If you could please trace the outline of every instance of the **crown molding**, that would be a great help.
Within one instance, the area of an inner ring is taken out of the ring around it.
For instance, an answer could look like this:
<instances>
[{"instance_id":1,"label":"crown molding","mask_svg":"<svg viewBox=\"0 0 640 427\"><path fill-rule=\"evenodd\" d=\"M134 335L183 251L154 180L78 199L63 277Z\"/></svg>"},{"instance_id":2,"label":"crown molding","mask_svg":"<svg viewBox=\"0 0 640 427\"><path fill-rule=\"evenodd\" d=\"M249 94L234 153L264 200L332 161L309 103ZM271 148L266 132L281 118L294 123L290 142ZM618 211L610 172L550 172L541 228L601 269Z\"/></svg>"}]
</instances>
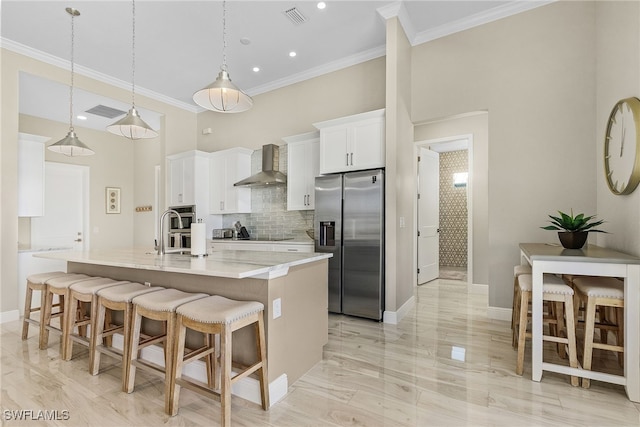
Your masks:
<instances>
[{"instance_id":1,"label":"crown molding","mask_svg":"<svg viewBox=\"0 0 640 427\"><path fill-rule=\"evenodd\" d=\"M409 15L404 5L404 1L397 1L376 9L381 18L385 21L393 17L397 17L410 43L415 37L416 33Z\"/></svg>"},{"instance_id":2,"label":"crown molding","mask_svg":"<svg viewBox=\"0 0 640 427\"><path fill-rule=\"evenodd\" d=\"M0 40L0 47L42 62L67 70L71 69L71 62L44 52L16 42L12 40L2 37ZM131 90L131 83L112 77L108 75L74 63L74 72L112 86L127 90ZM144 96L175 107L191 112L195 113L199 112L198 107L175 99L148 89L143 88L136 85L135 90L136 94Z\"/></svg>"},{"instance_id":3,"label":"crown molding","mask_svg":"<svg viewBox=\"0 0 640 427\"><path fill-rule=\"evenodd\" d=\"M313 78L355 65L373 59L381 57L386 55L386 46L382 45L339 60L327 63L320 66L287 77L282 79L275 80L266 84L257 86L244 91L251 96L254 96Z\"/></svg>"},{"instance_id":4,"label":"crown molding","mask_svg":"<svg viewBox=\"0 0 640 427\"><path fill-rule=\"evenodd\" d=\"M514 1L487 11L476 14L429 30L418 33L412 40L412 46L414 46L465 30L492 22L504 18L556 2L557 0L527 0L523 1Z\"/></svg>"}]
</instances>

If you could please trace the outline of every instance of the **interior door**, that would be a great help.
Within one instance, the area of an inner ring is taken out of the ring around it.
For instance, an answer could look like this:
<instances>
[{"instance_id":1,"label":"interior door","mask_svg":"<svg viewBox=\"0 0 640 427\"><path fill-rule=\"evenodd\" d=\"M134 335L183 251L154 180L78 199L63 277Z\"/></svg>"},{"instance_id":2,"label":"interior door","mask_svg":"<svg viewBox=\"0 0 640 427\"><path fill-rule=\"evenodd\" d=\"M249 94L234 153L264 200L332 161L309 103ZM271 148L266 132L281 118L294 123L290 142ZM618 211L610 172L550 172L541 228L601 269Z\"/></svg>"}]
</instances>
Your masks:
<instances>
[{"instance_id":1,"label":"interior door","mask_svg":"<svg viewBox=\"0 0 640 427\"><path fill-rule=\"evenodd\" d=\"M86 241L85 214L88 210L88 167L61 163L45 162L45 201L44 216L31 218L31 242L33 246L71 247L75 250L89 249Z\"/></svg>"},{"instance_id":2,"label":"interior door","mask_svg":"<svg viewBox=\"0 0 640 427\"><path fill-rule=\"evenodd\" d=\"M418 285L436 279L439 275L439 154L426 148L420 148L420 160L418 164L418 250Z\"/></svg>"}]
</instances>

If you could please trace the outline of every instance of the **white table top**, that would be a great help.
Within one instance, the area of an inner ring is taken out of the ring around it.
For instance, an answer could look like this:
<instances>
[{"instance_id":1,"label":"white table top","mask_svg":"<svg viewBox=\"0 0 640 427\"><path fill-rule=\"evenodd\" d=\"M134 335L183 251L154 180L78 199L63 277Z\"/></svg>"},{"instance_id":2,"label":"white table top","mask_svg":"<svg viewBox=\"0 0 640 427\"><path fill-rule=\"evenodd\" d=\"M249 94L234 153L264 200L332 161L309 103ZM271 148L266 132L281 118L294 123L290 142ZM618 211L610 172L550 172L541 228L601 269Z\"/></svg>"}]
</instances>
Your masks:
<instances>
[{"instance_id":1,"label":"white table top","mask_svg":"<svg viewBox=\"0 0 640 427\"><path fill-rule=\"evenodd\" d=\"M544 243L521 243L520 248L528 259L535 260L548 260L546 261L560 260L568 262L602 263L621 264L640 264L640 258L631 255L595 245L588 245L580 249L566 249L559 245Z\"/></svg>"},{"instance_id":2,"label":"white table top","mask_svg":"<svg viewBox=\"0 0 640 427\"><path fill-rule=\"evenodd\" d=\"M44 252L33 255L37 257L65 260L69 262L170 272L241 279L250 277L269 278L277 277L287 274L289 267L295 266L330 258L331 254L317 253L264 252L260 251L224 251L214 252L205 257L191 257L190 255L174 254L157 255L153 250L141 248L128 248L124 249L102 250L83 252L76 251L58 252Z\"/></svg>"}]
</instances>

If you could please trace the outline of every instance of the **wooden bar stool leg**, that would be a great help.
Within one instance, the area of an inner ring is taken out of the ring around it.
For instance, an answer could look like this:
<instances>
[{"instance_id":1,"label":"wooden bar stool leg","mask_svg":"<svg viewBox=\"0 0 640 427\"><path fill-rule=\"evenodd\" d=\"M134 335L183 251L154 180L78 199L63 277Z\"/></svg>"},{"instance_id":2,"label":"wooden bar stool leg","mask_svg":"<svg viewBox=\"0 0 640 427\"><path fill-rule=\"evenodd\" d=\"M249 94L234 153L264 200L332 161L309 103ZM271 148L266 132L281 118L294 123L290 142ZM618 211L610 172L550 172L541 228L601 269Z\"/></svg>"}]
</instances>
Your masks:
<instances>
[{"instance_id":1,"label":"wooden bar stool leg","mask_svg":"<svg viewBox=\"0 0 640 427\"><path fill-rule=\"evenodd\" d=\"M573 302L573 295L565 295L564 307L566 314L566 334L568 342L569 363L571 367L577 368L578 364L575 329L575 319L573 316L574 311ZM580 386L580 379L576 376L571 376L571 382L572 386ZM563 349L564 345L562 345Z\"/></svg>"},{"instance_id":2,"label":"wooden bar stool leg","mask_svg":"<svg viewBox=\"0 0 640 427\"><path fill-rule=\"evenodd\" d=\"M179 406L180 387L177 383L177 379L181 378L183 367L186 333L186 328L182 322L182 316L178 315L176 328L177 332L175 351L176 359L174 369L174 373L171 377L172 381L170 390L169 409L168 413L171 417L177 415Z\"/></svg>"},{"instance_id":3,"label":"wooden bar stool leg","mask_svg":"<svg viewBox=\"0 0 640 427\"><path fill-rule=\"evenodd\" d=\"M616 307L615 311L616 315L616 319L615 319L617 326L618 324L618 329L616 334L617 340L616 344L624 349L624 307ZM620 367L624 367L624 352L618 352L618 362Z\"/></svg>"},{"instance_id":4,"label":"wooden bar stool leg","mask_svg":"<svg viewBox=\"0 0 640 427\"><path fill-rule=\"evenodd\" d=\"M165 413L169 412L172 404L171 397L171 390L173 386L173 382L170 378L175 378L174 356L175 346L175 327L176 317L175 313L168 313L168 318L166 322L166 341L164 342L165 354Z\"/></svg>"},{"instance_id":5,"label":"wooden bar stool leg","mask_svg":"<svg viewBox=\"0 0 640 427\"><path fill-rule=\"evenodd\" d=\"M22 335L22 340L26 340L28 336L29 322L30 317L31 319L31 310L33 289L31 285L27 285L25 300L23 320ZM41 296L41 302L44 296L44 292L40 290ZM42 308L42 302L40 306Z\"/></svg>"},{"instance_id":6,"label":"wooden bar stool leg","mask_svg":"<svg viewBox=\"0 0 640 427\"><path fill-rule=\"evenodd\" d=\"M564 312L563 306L563 302L551 302L554 306L554 314L556 321L556 336L560 336L565 331ZM557 343L557 349L560 359L566 359L567 355L564 343ZM566 309L566 297L564 304ZM567 336L567 334L564 335Z\"/></svg>"},{"instance_id":7,"label":"wooden bar stool leg","mask_svg":"<svg viewBox=\"0 0 640 427\"><path fill-rule=\"evenodd\" d=\"M221 368L221 388L220 392L221 404L221 426L231 426L231 380L230 376L232 367L232 333L231 328L223 324L221 334L221 360L220 364Z\"/></svg>"},{"instance_id":8,"label":"wooden bar stool leg","mask_svg":"<svg viewBox=\"0 0 640 427\"><path fill-rule=\"evenodd\" d=\"M525 291L521 291L520 304L520 312L518 326L518 349L517 358L516 375L523 375L525 350L528 307L530 296L530 292Z\"/></svg>"},{"instance_id":9,"label":"wooden bar stool leg","mask_svg":"<svg viewBox=\"0 0 640 427\"><path fill-rule=\"evenodd\" d=\"M93 376L98 374L100 362L100 352L94 351L103 340L103 334L105 322L106 308L100 304L96 304L95 323L95 331L91 332L90 358L89 371Z\"/></svg>"},{"instance_id":10,"label":"wooden bar stool leg","mask_svg":"<svg viewBox=\"0 0 640 427\"><path fill-rule=\"evenodd\" d=\"M262 313L258 313L258 321L256 324L256 339L259 358L260 358L262 365L259 376L260 384L262 406L263 410L267 410L270 406L269 397L269 386L266 362L267 358L265 337L264 328L264 322Z\"/></svg>"},{"instance_id":11,"label":"wooden bar stool leg","mask_svg":"<svg viewBox=\"0 0 640 427\"><path fill-rule=\"evenodd\" d=\"M44 307L41 307L41 314L39 340L39 350L45 350L48 345L49 331L46 327L50 325L51 319L51 315L53 296L52 292L45 291L45 302Z\"/></svg>"},{"instance_id":12,"label":"wooden bar stool leg","mask_svg":"<svg viewBox=\"0 0 640 427\"><path fill-rule=\"evenodd\" d=\"M591 370L592 360L593 346L595 315L596 307L594 298L588 298L585 310L585 331L584 340L583 363L583 369L587 370ZM586 378L582 378L582 388L590 388L590 379Z\"/></svg>"}]
</instances>

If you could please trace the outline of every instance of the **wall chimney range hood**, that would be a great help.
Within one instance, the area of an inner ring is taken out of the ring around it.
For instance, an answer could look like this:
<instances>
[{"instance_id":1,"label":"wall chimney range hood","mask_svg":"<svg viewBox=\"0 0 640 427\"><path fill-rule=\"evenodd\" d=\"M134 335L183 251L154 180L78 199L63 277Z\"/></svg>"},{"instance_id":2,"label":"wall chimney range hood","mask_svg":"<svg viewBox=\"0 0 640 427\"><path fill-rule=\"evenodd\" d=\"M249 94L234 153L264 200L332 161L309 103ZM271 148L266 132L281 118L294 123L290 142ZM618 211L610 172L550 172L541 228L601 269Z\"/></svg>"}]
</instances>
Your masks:
<instances>
[{"instance_id":1,"label":"wall chimney range hood","mask_svg":"<svg viewBox=\"0 0 640 427\"><path fill-rule=\"evenodd\" d=\"M247 187L259 187L279 185L284 185L287 181L287 176L278 170L279 154L279 147L274 144L267 144L262 147L262 170L259 172L234 184L234 186Z\"/></svg>"}]
</instances>

